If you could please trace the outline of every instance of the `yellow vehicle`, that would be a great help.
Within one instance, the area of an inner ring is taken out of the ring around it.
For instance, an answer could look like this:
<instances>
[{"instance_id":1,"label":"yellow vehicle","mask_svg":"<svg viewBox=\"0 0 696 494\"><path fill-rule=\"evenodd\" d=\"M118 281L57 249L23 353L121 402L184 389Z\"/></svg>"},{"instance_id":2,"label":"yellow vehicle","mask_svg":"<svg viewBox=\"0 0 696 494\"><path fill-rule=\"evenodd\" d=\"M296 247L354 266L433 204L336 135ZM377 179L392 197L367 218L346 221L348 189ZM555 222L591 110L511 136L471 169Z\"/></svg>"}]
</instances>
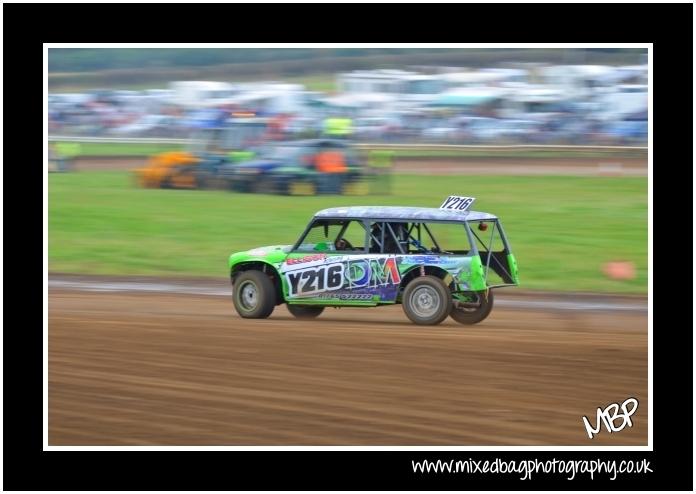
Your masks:
<instances>
[{"instance_id":1,"label":"yellow vehicle","mask_svg":"<svg viewBox=\"0 0 696 494\"><path fill-rule=\"evenodd\" d=\"M199 160L190 153L186 152L167 152L155 156L150 159L147 166L143 168L135 170L138 180L139 185L146 188L197 188L197 183L195 170Z\"/></svg>"}]
</instances>

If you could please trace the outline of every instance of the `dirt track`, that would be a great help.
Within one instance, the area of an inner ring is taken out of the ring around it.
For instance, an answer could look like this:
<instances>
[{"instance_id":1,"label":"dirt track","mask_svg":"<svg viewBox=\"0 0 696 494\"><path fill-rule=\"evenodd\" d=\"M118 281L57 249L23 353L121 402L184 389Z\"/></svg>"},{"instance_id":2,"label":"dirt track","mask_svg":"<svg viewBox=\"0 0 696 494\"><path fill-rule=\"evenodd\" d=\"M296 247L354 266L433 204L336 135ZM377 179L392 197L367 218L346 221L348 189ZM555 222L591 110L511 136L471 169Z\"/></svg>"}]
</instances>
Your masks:
<instances>
[{"instance_id":1,"label":"dirt track","mask_svg":"<svg viewBox=\"0 0 696 494\"><path fill-rule=\"evenodd\" d=\"M299 323L281 306L266 320L244 320L237 317L227 297L156 293L100 293L51 288L49 292L49 445L629 445L647 445L647 312L601 312L530 310L496 307L487 321L474 327L462 327L449 320L439 327L418 327L409 323L400 307L328 310L316 321ZM595 424L595 409L633 396L641 402L631 427L612 435L605 429L589 441L580 417L587 415Z\"/></svg>"}]
</instances>

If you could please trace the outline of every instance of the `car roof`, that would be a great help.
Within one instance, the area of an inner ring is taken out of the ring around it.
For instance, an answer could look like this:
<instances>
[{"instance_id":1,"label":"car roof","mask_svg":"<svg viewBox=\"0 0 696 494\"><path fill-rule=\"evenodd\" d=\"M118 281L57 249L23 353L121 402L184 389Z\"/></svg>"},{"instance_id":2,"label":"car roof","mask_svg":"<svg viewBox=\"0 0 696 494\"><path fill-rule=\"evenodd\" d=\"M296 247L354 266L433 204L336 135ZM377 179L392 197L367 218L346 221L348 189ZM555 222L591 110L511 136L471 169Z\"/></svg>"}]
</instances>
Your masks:
<instances>
[{"instance_id":1,"label":"car roof","mask_svg":"<svg viewBox=\"0 0 696 494\"><path fill-rule=\"evenodd\" d=\"M495 215L483 212L471 211L458 211L435 208L413 207L385 206L353 206L351 207L338 207L325 209L320 211L315 214L314 218L347 218L364 219L387 220L419 220L442 221L467 221L490 220L498 219Z\"/></svg>"}]
</instances>

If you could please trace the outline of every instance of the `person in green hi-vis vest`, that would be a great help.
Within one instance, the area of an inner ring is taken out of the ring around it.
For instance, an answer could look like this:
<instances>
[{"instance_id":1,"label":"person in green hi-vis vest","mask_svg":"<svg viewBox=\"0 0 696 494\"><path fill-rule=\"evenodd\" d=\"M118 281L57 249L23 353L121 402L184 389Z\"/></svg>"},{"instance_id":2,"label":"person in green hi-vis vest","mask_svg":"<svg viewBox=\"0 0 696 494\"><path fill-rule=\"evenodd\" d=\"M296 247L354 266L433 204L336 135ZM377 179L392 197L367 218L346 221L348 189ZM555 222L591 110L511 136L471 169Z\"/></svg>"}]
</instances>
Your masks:
<instances>
[{"instance_id":1,"label":"person in green hi-vis vest","mask_svg":"<svg viewBox=\"0 0 696 494\"><path fill-rule=\"evenodd\" d=\"M246 161L252 160L255 156L256 153L252 151L230 151L227 155L230 160L234 163L240 163Z\"/></svg>"},{"instance_id":2,"label":"person in green hi-vis vest","mask_svg":"<svg viewBox=\"0 0 696 494\"><path fill-rule=\"evenodd\" d=\"M77 157L80 153L81 147L79 143L71 142L57 142L55 145L55 150L58 155L62 158L67 159Z\"/></svg>"},{"instance_id":3,"label":"person in green hi-vis vest","mask_svg":"<svg viewBox=\"0 0 696 494\"><path fill-rule=\"evenodd\" d=\"M54 157L58 165L58 171L66 171L72 168L72 160L80 155L81 147L79 143L71 142L58 142L53 145Z\"/></svg>"},{"instance_id":4,"label":"person in green hi-vis vest","mask_svg":"<svg viewBox=\"0 0 696 494\"><path fill-rule=\"evenodd\" d=\"M347 138L353 133L352 123L352 119L348 118L340 118L333 117L325 119L324 123L324 135L328 137L337 138Z\"/></svg>"},{"instance_id":5,"label":"person in green hi-vis vest","mask_svg":"<svg viewBox=\"0 0 696 494\"><path fill-rule=\"evenodd\" d=\"M393 164L394 151L388 150L371 150L368 155L368 166L373 177L373 194L382 194L387 195L391 194L391 172Z\"/></svg>"}]
</instances>

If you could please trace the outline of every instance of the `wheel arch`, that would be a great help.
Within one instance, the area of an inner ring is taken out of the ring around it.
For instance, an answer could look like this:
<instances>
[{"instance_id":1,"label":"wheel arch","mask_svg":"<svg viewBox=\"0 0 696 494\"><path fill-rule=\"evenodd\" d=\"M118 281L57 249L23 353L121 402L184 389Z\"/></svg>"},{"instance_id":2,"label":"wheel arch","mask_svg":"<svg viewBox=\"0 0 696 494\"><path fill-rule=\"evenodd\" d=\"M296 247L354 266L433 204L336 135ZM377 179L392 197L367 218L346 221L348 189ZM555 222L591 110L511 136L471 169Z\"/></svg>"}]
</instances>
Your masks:
<instances>
[{"instance_id":1,"label":"wheel arch","mask_svg":"<svg viewBox=\"0 0 696 494\"><path fill-rule=\"evenodd\" d=\"M276 297L276 305L278 305L285 302L283 291L282 282L280 275L276 268L268 262L254 260L250 261L239 262L230 268L230 280L232 285L234 285L236 279L239 274L245 271L255 270L260 271L266 274L272 282L275 289Z\"/></svg>"},{"instance_id":2,"label":"wheel arch","mask_svg":"<svg viewBox=\"0 0 696 494\"><path fill-rule=\"evenodd\" d=\"M401 293L410 282L419 277L425 275L430 275L435 276L443 280L449 275L452 276L448 271L438 266L430 265L419 265L410 269L402 275L401 281L399 289Z\"/></svg>"}]
</instances>

